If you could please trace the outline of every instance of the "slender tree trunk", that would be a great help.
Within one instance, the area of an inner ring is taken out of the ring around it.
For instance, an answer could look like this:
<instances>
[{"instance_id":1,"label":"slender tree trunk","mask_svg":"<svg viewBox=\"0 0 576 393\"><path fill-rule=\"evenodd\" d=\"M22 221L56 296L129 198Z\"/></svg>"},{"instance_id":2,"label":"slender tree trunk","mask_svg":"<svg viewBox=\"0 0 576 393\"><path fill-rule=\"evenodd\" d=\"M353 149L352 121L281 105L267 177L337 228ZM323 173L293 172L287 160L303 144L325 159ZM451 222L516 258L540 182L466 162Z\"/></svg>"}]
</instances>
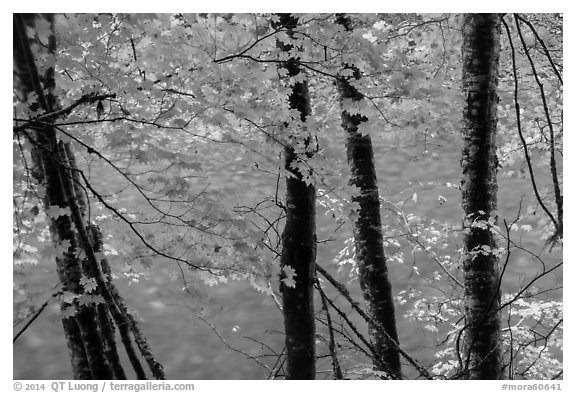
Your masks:
<instances>
[{"instance_id":1,"label":"slender tree trunk","mask_svg":"<svg viewBox=\"0 0 576 393\"><path fill-rule=\"evenodd\" d=\"M315 379L315 330L313 285L315 274L316 243L315 226L315 208L316 192L314 184L307 184L301 171L294 168L299 159L294 147L285 147L285 167L293 176L286 178L286 222L282 236L282 245L281 266L291 268L294 273L295 287L290 287L281 282L280 287L282 295L284 320L286 339L286 379ZM295 82L289 97L290 108L300 112L300 118L303 123L311 113L310 100L307 81ZM290 37L297 25L298 19L288 14L281 14L279 23L287 29ZM281 66L288 71L288 77L295 77L302 72L295 58L290 58ZM290 51L291 45L279 44L284 51ZM308 147L310 143L309 137L305 143Z\"/></svg>"},{"instance_id":2,"label":"slender tree trunk","mask_svg":"<svg viewBox=\"0 0 576 393\"><path fill-rule=\"evenodd\" d=\"M165 379L163 367L154 357L149 346L136 321L128 311L122 298L111 280L109 266L106 258L101 258L99 262L96 253L102 251L102 237L98 227L93 224L86 224L82 207L85 204L75 191L74 179L78 172L73 155L68 145L60 141L58 145L59 160L65 165L61 168L63 172L63 186L70 210L72 221L76 229L78 241L86 258L83 262L83 268L86 276L93 279L97 284L97 293L101 294L110 313L121 331L121 335L131 362L139 380L147 378L139 361L134 355L128 331L132 333L142 355L147 362L155 378L160 379ZM115 343L114 336L104 337L100 349L106 354L112 355L113 371L121 378L125 378L125 374L118 367L117 354L109 351L109 346ZM106 324L109 319L103 319L101 315L96 321L105 323L99 327L99 332L114 333ZM106 279L103 272L109 277Z\"/></svg>"},{"instance_id":3,"label":"slender tree trunk","mask_svg":"<svg viewBox=\"0 0 576 393\"><path fill-rule=\"evenodd\" d=\"M501 375L501 347L500 318L499 258L496 252L497 242L492 230L497 218L497 165L496 148L498 67L500 52L500 16L496 14L467 14L465 18L463 28L463 89L465 96L462 161L463 179L461 184L464 215L464 247L465 323L463 361L465 377L471 379L499 379Z\"/></svg>"},{"instance_id":4,"label":"slender tree trunk","mask_svg":"<svg viewBox=\"0 0 576 393\"><path fill-rule=\"evenodd\" d=\"M342 126L347 134L346 144L348 161L351 168L352 176L350 183L360 189L360 194L352 199L360 204L359 216L355 224L354 237L360 284L370 318L374 321L369 327L370 337L378 358L373 360L376 370L384 371L396 380L402 378L399 352L397 348L399 342L396 326L392 288L388 273L383 245L383 237L381 221L379 195L371 137L358 132L359 125L369 120L364 116L350 113L346 111L347 102L361 101L363 98L361 93L350 83L349 78L360 80L360 72L356 67L345 64L343 68L354 71L354 76L347 78L340 77L336 83L340 100ZM351 31L351 22L348 16L340 15L337 20L347 31Z\"/></svg>"},{"instance_id":5,"label":"slender tree trunk","mask_svg":"<svg viewBox=\"0 0 576 393\"><path fill-rule=\"evenodd\" d=\"M101 303L96 306L96 321L102 335L104 346L103 351L107 360L109 361L115 378L125 380L127 377L121 363L117 348L115 337L115 327L110 317L110 309L107 303ZM74 194L72 198L76 201L83 219L87 222L86 213L87 200L85 197L85 191L81 186L81 178L76 170L77 166L71 146L60 141L59 144L63 164L70 169L69 173L73 182L73 190ZM88 231L90 235L90 242L95 252L103 252L102 237L98 226L93 224L88 224ZM92 273L89 258L84 258L81 263L83 274L87 277L95 278ZM92 294L101 296L102 292L101 288L97 287Z\"/></svg>"},{"instance_id":6,"label":"slender tree trunk","mask_svg":"<svg viewBox=\"0 0 576 393\"><path fill-rule=\"evenodd\" d=\"M84 227L87 220L85 215L86 213L87 200L84 196L85 192L82 188L75 158L70 144L59 141L58 148L60 163L63 167L64 175L66 179L64 188L67 195L68 204L71 210L77 209L80 216L81 226ZM110 319L110 309L108 304L105 302L89 308L92 313L97 327L102 337L103 348L99 348L103 353L111 368L116 379L128 379L121 364L115 340L115 328ZM86 229L88 232L89 244L83 247L91 246L95 252L103 252L102 238L98 227L93 224L88 224ZM101 270L99 265L85 256L81 262L82 273L86 277L98 280L98 275L101 275ZM104 295L102 286L98 285L91 295ZM80 245L82 242L81 236L77 236L77 241ZM91 235L97 231L98 237Z\"/></svg>"}]
</instances>

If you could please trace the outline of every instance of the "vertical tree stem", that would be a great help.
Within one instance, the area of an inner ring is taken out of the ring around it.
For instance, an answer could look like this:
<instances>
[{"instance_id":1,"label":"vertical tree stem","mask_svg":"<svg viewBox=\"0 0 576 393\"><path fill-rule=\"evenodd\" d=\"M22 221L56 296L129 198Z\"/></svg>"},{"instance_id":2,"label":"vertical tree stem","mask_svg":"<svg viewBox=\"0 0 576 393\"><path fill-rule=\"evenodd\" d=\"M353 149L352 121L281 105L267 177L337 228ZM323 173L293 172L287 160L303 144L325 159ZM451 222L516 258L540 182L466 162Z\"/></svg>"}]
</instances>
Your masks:
<instances>
[{"instance_id":1,"label":"vertical tree stem","mask_svg":"<svg viewBox=\"0 0 576 393\"><path fill-rule=\"evenodd\" d=\"M464 377L471 379L501 379L501 343L499 307L500 303L499 272L499 257L496 238L491 227L496 224L497 188L497 168L496 145L498 67L500 52L500 16L496 14L466 14L463 27L463 90L466 98L464 112L462 162L463 177L461 186L464 215L464 259L463 263L465 292L464 297L466 330L464 334Z\"/></svg>"},{"instance_id":2,"label":"vertical tree stem","mask_svg":"<svg viewBox=\"0 0 576 393\"><path fill-rule=\"evenodd\" d=\"M371 137L359 132L359 127L369 119L361 114L350 114L346 108L350 103L363 101L363 95L350 83L350 79L358 81L361 77L360 70L353 65L343 64L343 68L354 72L352 77L337 79L336 84L340 100L342 126L347 134L346 144L348 161L352 174L350 184L359 188L359 195L353 196L353 201L358 203L360 207L354 231L354 237L360 284L371 320L384 327L385 335L371 322L369 326L370 336L378 356L374 360L374 365L377 370L389 370L398 380L402 378L400 356L397 350L399 341L396 326L394 300L385 257L380 209L380 200ZM348 32L352 31L351 19L346 15L339 15L337 20Z\"/></svg>"},{"instance_id":3,"label":"vertical tree stem","mask_svg":"<svg viewBox=\"0 0 576 393\"><path fill-rule=\"evenodd\" d=\"M280 287L283 303L283 310L286 340L286 379L315 379L315 328L314 305L314 291L316 248L315 217L316 190L314 185L306 181L304 173L297 169L300 159L294 147L285 146L285 168L291 175L286 180L286 221L282 236L282 247L281 264L282 268L290 268L294 273L295 287L287 286L282 280ZM290 108L297 111L303 125L311 112L310 97L306 80L293 83L289 97ZM288 35L292 36L299 20L289 14L280 14L279 25L288 30ZM292 57L280 65L288 71L288 77L296 77L302 73L296 58ZM287 53L292 49L292 45L279 43L279 47ZM309 136L305 141L306 148L310 143Z\"/></svg>"}]
</instances>

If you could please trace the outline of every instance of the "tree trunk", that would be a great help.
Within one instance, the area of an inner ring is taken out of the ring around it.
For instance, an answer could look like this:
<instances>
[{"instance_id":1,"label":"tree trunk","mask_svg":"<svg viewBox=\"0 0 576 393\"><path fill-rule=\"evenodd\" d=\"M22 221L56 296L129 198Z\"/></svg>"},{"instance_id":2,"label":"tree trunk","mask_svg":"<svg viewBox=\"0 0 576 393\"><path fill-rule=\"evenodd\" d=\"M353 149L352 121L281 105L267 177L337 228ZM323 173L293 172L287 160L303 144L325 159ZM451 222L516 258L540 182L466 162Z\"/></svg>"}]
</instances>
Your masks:
<instances>
[{"instance_id":1,"label":"tree trunk","mask_svg":"<svg viewBox=\"0 0 576 393\"><path fill-rule=\"evenodd\" d=\"M96 322L102 336L104 346L103 351L106 358L109 362L114 374L114 378L123 380L128 379L121 363L117 348L115 337L115 327L110 316L110 309L107 303L101 303L96 305L95 316ZM65 167L69 168L68 172L73 183L70 191L75 194L70 198L75 200L82 215L82 221L87 221L86 214L87 201L78 171L74 155L70 144L60 141L59 146L61 161ZM102 236L99 227L94 224L88 224L87 231L88 229L91 245L95 252L103 252ZM84 258L81 263L83 274L87 277L94 278L93 271L89 258ZM91 294L103 296L102 290L99 285Z\"/></svg>"},{"instance_id":2,"label":"tree trunk","mask_svg":"<svg viewBox=\"0 0 576 393\"><path fill-rule=\"evenodd\" d=\"M345 110L346 101L361 101L364 97L355 87L351 85L348 78L339 77L336 83L340 100L342 126L347 134L346 144L348 161L351 168L352 176L350 183L360 189L360 195L354 197L352 201L360 203L359 216L355 224L354 235L355 246L361 289L367 306L368 314L374 322L370 324L369 331L373 347L378 356L374 361L375 370L386 372L391 378L402 379L399 353L397 347L399 342L396 326L392 287L389 279L384 250L378 186L372 144L370 135L363 135L358 131L359 125L369 120L364 116L357 114L352 115ZM337 20L347 31L351 31L351 22L348 16L340 15ZM343 68L354 71L353 79L360 79L360 71L353 66L344 63Z\"/></svg>"},{"instance_id":3,"label":"tree trunk","mask_svg":"<svg viewBox=\"0 0 576 393\"><path fill-rule=\"evenodd\" d=\"M110 366L102 350L103 346L102 337L96 323L96 309L92 306L79 306L75 316L62 319L75 379L110 379L112 375ZM52 93L54 86L54 68L49 68L43 76L39 75L31 48L31 43L26 32L27 26L33 26L35 16L31 14L14 14L14 62L24 100L29 93L37 93L37 100L32 109L40 109L47 113L53 112L56 105L56 100ZM44 207L57 206L64 209L69 208L64 187L62 164L59 160L57 141L54 128L48 124L37 128L30 137L33 147L34 174L45 189ZM74 232L70 215L62 215L56 218L51 218L50 231L54 245L68 244L67 250L56 260L58 274L64 290L80 295L83 291L79 281L82 276L81 263L77 257L78 251L78 243ZM48 51L51 56L55 54L55 37L50 35L48 45ZM63 312L74 305L62 303ZM51 25L54 17L48 14L46 18Z\"/></svg>"},{"instance_id":4,"label":"tree trunk","mask_svg":"<svg viewBox=\"0 0 576 393\"><path fill-rule=\"evenodd\" d=\"M85 213L87 203L71 145L58 140L54 124L55 117L49 117L41 123L29 127L24 133L32 145L33 175L45 190L45 196L42 202L46 209L55 206L67 210L66 214L51 219L50 226L51 237L55 246L68 246L62 255L56 258L58 275L64 291L72 292L76 297L101 295L105 302L100 304L81 304L77 298L70 303L61 303L62 311L75 310L74 315L62 319L75 379L127 379L120 361L115 338L115 327L117 327L131 363L139 379L146 379L146 375L132 345L131 334L155 379L165 379L163 367L155 358L137 322L129 312L124 301L111 279L110 268L106 259L97 257L103 250L102 236L97 225L88 222ZM45 114L53 113L58 108L58 101L53 92L55 87L54 68L50 66L42 76L37 68L32 47L36 45L39 51L47 51L47 56L55 56L56 50L53 15L48 14L43 16L51 26L52 32L48 38L48 45L41 43L38 37L28 37L27 28L33 28L37 14L14 14L14 64L21 98L25 103L29 94L36 94L36 101L30 103L30 111L42 110ZM88 294L79 281L84 276L96 281L96 289ZM94 101L103 98L91 97Z\"/></svg>"},{"instance_id":5,"label":"tree trunk","mask_svg":"<svg viewBox=\"0 0 576 393\"><path fill-rule=\"evenodd\" d=\"M498 67L500 51L500 16L496 14L467 14L465 18L463 28L463 90L465 96L462 161L463 178L461 184L464 215L464 249L465 321L463 363L464 377L471 379L501 379L501 344L499 308L500 304L499 269L496 238L492 231L497 219L497 165L496 148Z\"/></svg>"},{"instance_id":6,"label":"tree trunk","mask_svg":"<svg viewBox=\"0 0 576 393\"><path fill-rule=\"evenodd\" d=\"M293 167L299 160L294 147L286 146L285 151L285 169L294 175L286 179L286 222L282 235L282 246L281 265L283 269L289 267L294 273L295 287L290 287L281 281L280 288L282 295L284 320L286 339L286 379L315 379L315 330L313 285L315 276L316 243L315 226L315 204L316 192L314 184L307 184L301 171ZM294 83L289 98L290 108L299 111L302 123L311 113L310 100L307 81ZM288 14L281 14L279 23L287 29L290 37L299 20ZM295 58L290 58L281 65L288 71L288 77L295 77L302 72ZM289 51L293 46L280 44L283 51ZM309 137L305 142L307 147L310 142Z\"/></svg>"}]
</instances>

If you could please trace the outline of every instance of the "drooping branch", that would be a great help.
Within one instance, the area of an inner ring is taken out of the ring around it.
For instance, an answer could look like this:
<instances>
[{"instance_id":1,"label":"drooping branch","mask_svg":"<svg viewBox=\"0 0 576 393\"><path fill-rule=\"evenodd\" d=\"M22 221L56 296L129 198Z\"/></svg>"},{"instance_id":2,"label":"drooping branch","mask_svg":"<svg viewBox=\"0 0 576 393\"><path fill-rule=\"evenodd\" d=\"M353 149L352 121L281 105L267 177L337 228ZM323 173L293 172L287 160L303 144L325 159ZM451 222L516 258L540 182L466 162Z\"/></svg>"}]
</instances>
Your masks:
<instances>
[{"instance_id":1,"label":"drooping branch","mask_svg":"<svg viewBox=\"0 0 576 393\"><path fill-rule=\"evenodd\" d=\"M400 210L396 204L392 203L382 200L383 203L389 206L389 210L401 220L403 224L406 229L406 236L410 242L418 246L432 258L432 259L443 271L451 281L461 288L464 288L464 284L459 281L444 265L436 253L429 249L423 242L420 238L419 234L414 232L409 223L408 219L402 210Z\"/></svg>"},{"instance_id":2,"label":"drooping branch","mask_svg":"<svg viewBox=\"0 0 576 393\"><path fill-rule=\"evenodd\" d=\"M502 17L501 19L507 33L508 39L511 49L511 53L514 81L514 97L515 103L516 123L517 129L523 148L524 153L530 176L531 182L535 197L545 213L546 213L558 231L559 225L555 217L549 210L543 201L538 190L538 186L536 185L535 176L526 140L523 134L522 127L520 110L520 106L518 98L519 86L517 71L515 52L514 46L510 29L505 19Z\"/></svg>"},{"instance_id":3,"label":"drooping branch","mask_svg":"<svg viewBox=\"0 0 576 393\"><path fill-rule=\"evenodd\" d=\"M13 345L22 335L32 324L41 314L49 304L49 300L46 300L34 313L27 323L23 326L13 338ZM53 294L52 293L51 298L55 298L61 294L61 292L57 292Z\"/></svg>"},{"instance_id":4,"label":"drooping branch","mask_svg":"<svg viewBox=\"0 0 576 393\"><path fill-rule=\"evenodd\" d=\"M554 189L555 200L557 209L557 221L553 221L557 232L552 237L557 239L562 238L563 224L563 200L559 184L555 155L554 130L553 124L551 118L544 88L537 71L534 61L531 56L521 30L519 22L520 19L517 14L514 14L517 30L526 56L531 66L533 76L539 88L540 95L550 134L550 167Z\"/></svg>"},{"instance_id":5,"label":"drooping branch","mask_svg":"<svg viewBox=\"0 0 576 393\"><path fill-rule=\"evenodd\" d=\"M354 300L345 286L340 283L322 267L317 264L316 269L323 277L327 279L338 292L343 295L343 296L357 313L368 323L372 323L383 335L387 335L384 327L379 324L368 316L368 315L361 307L359 303ZM396 350L413 366L419 371L420 375L425 377L427 379L433 379L433 376L411 356L398 345L393 339L388 336L388 338L392 345L396 345Z\"/></svg>"},{"instance_id":6,"label":"drooping branch","mask_svg":"<svg viewBox=\"0 0 576 393\"><path fill-rule=\"evenodd\" d=\"M514 14L515 18L521 21L528 26L531 30L534 36L539 43L543 50L561 85L563 85L563 79L557 67L555 62L554 62L546 45L536 30L534 26L531 22L524 18L519 14Z\"/></svg>"},{"instance_id":7,"label":"drooping branch","mask_svg":"<svg viewBox=\"0 0 576 393\"><path fill-rule=\"evenodd\" d=\"M280 26L271 32L263 36L258 38L250 45L240 52L236 54L229 55L221 58L216 58L212 61L217 64L222 63L233 60L235 58L249 58L256 61L262 61L261 59L257 59L250 56L246 54L259 43L275 35L281 31L286 30ZM277 60L271 61L268 62L280 62Z\"/></svg>"},{"instance_id":8,"label":"drooping branch","mask_svg":"<svg viewBox=\"0 0 576 393\"><path fill-rule=\"evenodd\" d=\"M206 325L227 348L242 355L258 364L260 366L265 369L270 373L273 371L271 368L261 361L258 357L251 355L245 351L242 350L234 346L227 341L218 330L215 325L207 320L203 316L198 315L197 317Z\"/></svg>"},{"instance_id":9,"label":"drooping branch","mask_svg":"<svg viewBox=\"0 0 576 393\"><path fill-rule=\"evenodd\" d=\"M339 307L335 303L332 299L326 297L325 300L340 317L346 324L354 334L366 348L364 348L359 344L353 341L353 338L347 337L350 342L360 351L370 358L375 358L378 356L373 346L365 336L359 331L357 326L351 320L349 316ZM385 370L382 370L388 375L392 375Z\"/></svg>"},{"instance_id":10,"label":"drooping branch","mask_svg":"<svg viewBox=\"0 0 576 393\"><path fill-rule=\"evenodd\" d=\"M317 279L316 283L316 287L321 296L322 305L325 313L329 336L328 346L330 355L332 359L332 364L334 376L335 379L339 380L343 379L343 376L339 361L335 343L334 330L330 313L327 302L327 297L321 286L320 282Z\"/></svg>"}]
</instances>

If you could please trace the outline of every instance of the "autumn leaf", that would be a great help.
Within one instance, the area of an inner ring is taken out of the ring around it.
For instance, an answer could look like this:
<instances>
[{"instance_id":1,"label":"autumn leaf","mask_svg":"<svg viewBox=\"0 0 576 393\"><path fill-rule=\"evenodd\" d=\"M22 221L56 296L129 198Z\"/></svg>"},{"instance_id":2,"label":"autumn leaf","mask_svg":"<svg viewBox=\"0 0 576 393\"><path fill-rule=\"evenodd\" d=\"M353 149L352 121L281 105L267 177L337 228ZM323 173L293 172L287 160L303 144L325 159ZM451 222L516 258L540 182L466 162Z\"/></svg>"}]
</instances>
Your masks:
<instances>
[{"instance_id":1,"label":"autumn leaf","mask_svg":"<svg viewBox=\"0 0 576 393\"><path fill-rule=\"evenodd\" d=\"M294 288L296 287L296 283L294 279L297 275L295 271L291 266L287 265L282 267L283 279L282 277L281 282L285 285L290 288Z\"/></svg>"},{"instance_id":2,"label":"autumn leaf","mask_svg":"<svg viewBox=\"0 0 576 393\"><path fill-rule=\"evenodd\" d=\"M95 278L83 276L80 280L80 285L84 288L84 292L86 293L90 293L95 291L98 287L98 285Z\"/></svg>"},{"instance_id":3,"label":"autumn leaf","mask_svg":"<svg viewBox=\"0 0 576 393\"><path fill-rule=\"evenodd\" d=\"M45 209L45 214L54 220L58 219L61 216L70 215L70 210L68 207L64 208L59 207L59 206L52 205Z\"/></svg>"}]
</instances>

